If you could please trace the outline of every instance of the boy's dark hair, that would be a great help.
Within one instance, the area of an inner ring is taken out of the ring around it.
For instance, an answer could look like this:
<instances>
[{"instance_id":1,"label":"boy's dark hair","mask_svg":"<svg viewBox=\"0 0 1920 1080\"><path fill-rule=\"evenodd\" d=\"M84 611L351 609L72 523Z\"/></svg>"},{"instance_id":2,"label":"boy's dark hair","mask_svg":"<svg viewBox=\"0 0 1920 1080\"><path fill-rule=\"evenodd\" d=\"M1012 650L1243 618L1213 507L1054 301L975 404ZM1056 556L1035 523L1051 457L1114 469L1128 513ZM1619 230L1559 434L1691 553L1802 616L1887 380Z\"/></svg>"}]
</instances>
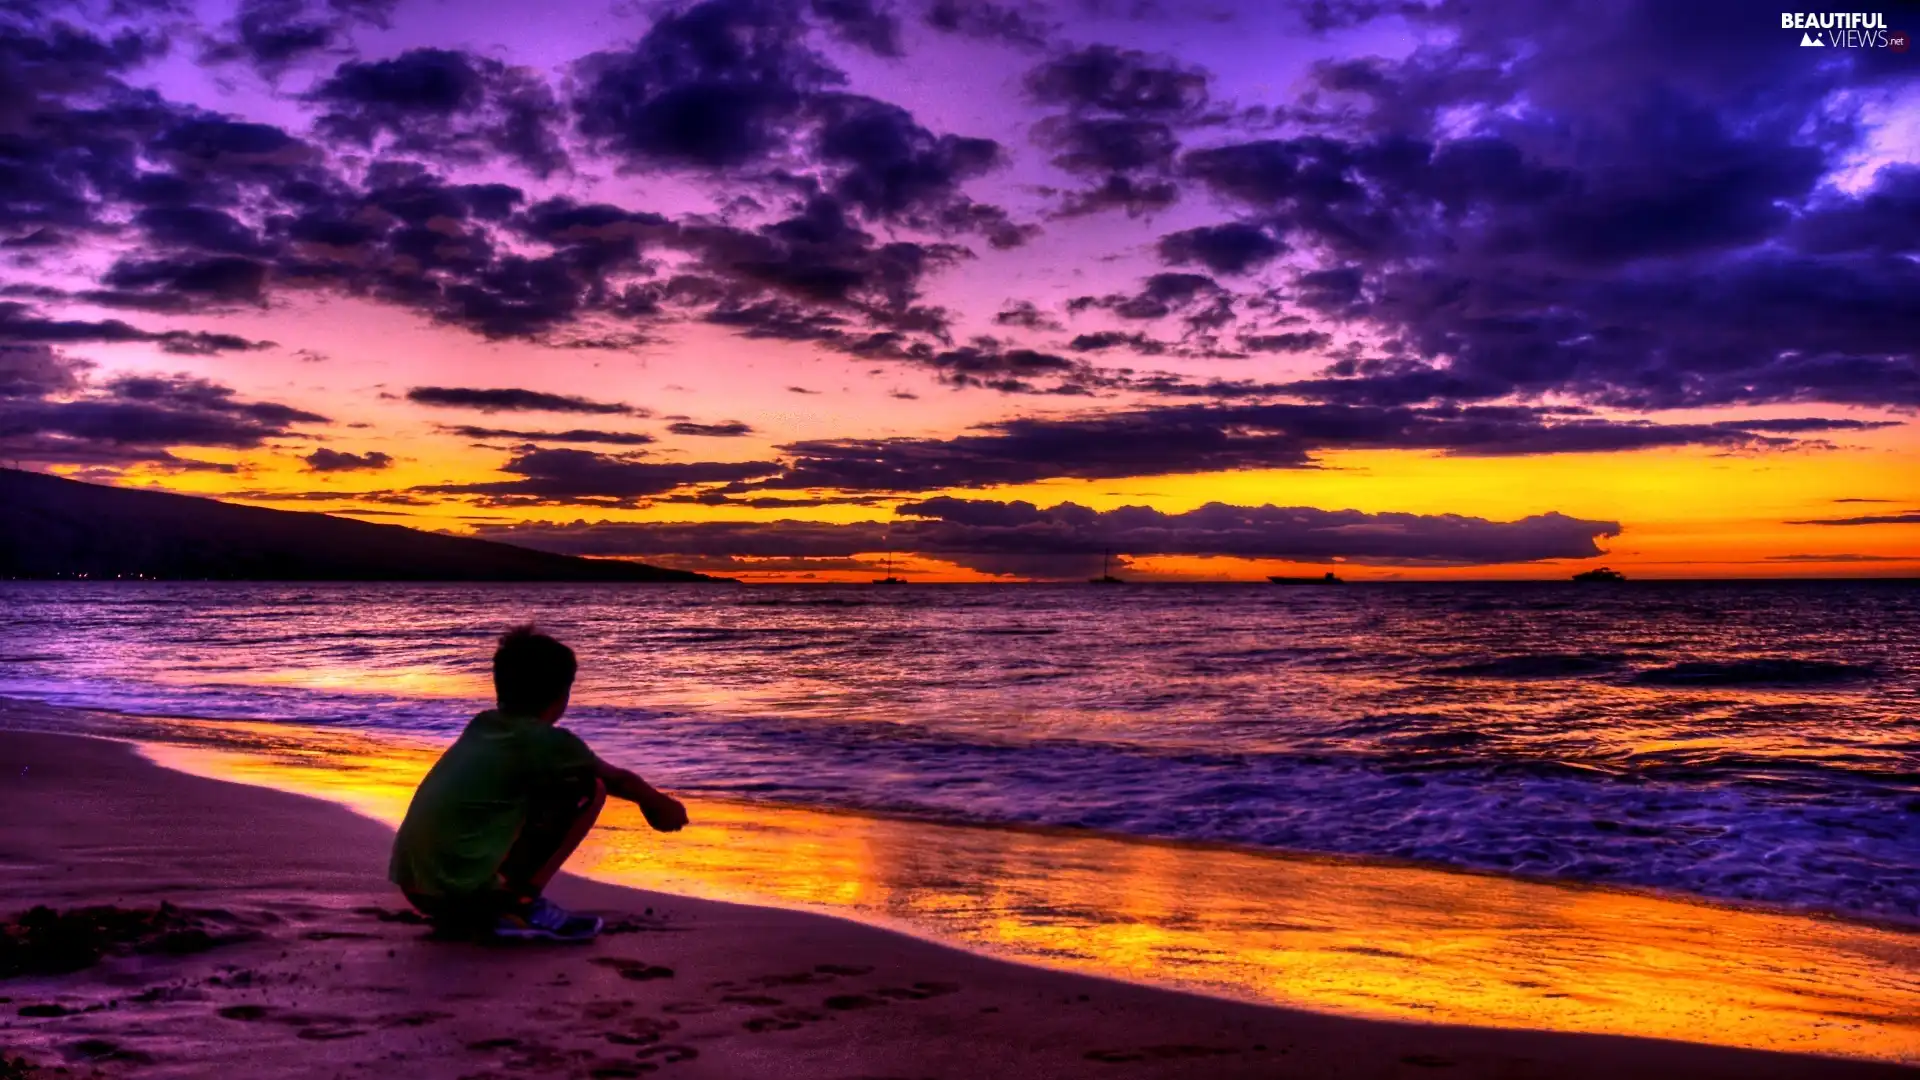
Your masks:
<instances>
[{"instance_id":1,"label":"boy's dark hair","mask_svg":"<svg viewBox=\"0 0 1920 1080\"><path fill-rule=\"evenodd\" d=\"M493 677L499 709L536 715L569 690L577 671L577 659L570 648L552 637L538 631L532 623L512 628L502 636L493 658Z\"/></svg>"}]
</instances>

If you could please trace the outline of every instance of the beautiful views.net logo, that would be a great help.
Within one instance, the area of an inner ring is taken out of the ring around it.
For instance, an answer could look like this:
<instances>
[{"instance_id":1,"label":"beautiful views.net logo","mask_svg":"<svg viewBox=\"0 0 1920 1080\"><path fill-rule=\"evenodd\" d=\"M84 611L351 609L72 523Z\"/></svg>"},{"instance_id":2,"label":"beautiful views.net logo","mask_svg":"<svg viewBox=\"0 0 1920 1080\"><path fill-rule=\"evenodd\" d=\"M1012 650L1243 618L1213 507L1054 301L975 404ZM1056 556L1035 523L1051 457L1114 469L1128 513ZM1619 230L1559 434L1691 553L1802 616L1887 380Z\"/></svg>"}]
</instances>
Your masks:
<instances>
[{"instance_id":1,"label":"beautiful views.net logo","mask_svg":"<svg viewBox=\"0 0 1920 1080\"><path fill-rule=\"evenodd\" d=\"M1781 28L1802 31L1801 47L1882 48L1895 52L1906 52L1911 44L1911 36L1908 32L1888 29L1884 13L1852 12L1782 12Z\"/></svg>"}]
</instances>

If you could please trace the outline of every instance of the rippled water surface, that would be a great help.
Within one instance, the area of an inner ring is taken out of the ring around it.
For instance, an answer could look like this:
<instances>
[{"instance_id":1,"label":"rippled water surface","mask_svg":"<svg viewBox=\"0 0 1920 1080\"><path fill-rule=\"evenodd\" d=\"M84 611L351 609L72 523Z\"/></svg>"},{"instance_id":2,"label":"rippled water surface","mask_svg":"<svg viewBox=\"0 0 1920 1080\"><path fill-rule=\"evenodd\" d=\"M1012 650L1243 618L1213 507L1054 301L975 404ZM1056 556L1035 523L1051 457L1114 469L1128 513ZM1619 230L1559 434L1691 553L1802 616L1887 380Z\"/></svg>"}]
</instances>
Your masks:
<instances>
[{"instance_id":1,"label":"rippled water surface","mask_svg":"<svg viewBox=\"0 0 1920 1080\"><path fill-rule=\"evenodd\" d=\"M577 647L584 667L568 721L603 752L684 789L755 799L1422 860L1526 874L1636 885L1912 921L1920 909L1920 586L1865 582L1772 584L980 587L343 586L0 583L0 694L133 712L293 720L450 738L486 700L490 639L512 621L533 617Z\"/></svg>"}]
</instances>

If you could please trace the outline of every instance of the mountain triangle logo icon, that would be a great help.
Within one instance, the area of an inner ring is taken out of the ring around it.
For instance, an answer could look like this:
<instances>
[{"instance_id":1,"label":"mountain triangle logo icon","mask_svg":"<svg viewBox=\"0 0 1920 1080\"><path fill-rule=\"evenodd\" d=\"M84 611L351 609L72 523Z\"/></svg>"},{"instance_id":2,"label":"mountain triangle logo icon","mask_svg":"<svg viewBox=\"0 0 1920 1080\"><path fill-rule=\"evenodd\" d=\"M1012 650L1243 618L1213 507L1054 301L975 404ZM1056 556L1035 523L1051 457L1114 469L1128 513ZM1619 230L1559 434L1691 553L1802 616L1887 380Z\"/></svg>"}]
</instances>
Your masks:
<instances>
[{"instance_id":1,"label":"mountain triangle logo icon","mask_svg":"<svg viewBox=\"0 0 1920 1080\"><path fill-rule=\"evenodd\" d=\"M1800 43L1801 47L1824 47L1824 41L1807 33L1803 32L1803 37Z\"/></svg>"}]
</instances>

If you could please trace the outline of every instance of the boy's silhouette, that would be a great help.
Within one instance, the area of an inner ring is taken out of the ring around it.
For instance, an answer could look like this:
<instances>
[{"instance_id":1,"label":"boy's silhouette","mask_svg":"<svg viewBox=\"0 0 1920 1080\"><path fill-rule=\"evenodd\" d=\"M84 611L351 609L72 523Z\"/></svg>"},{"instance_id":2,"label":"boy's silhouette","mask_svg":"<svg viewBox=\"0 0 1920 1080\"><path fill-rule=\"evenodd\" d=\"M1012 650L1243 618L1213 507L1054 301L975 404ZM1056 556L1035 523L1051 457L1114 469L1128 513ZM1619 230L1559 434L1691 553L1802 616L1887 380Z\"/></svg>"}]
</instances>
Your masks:
<instances>
[{"instance_id":1,"label":"boy's silhouette","mask_svg":"<svg viewBox=\"0 0 1920 1080\"><path fill-rule=\"evenodd\" d=\"M570 913L540 896L544 888L588 833L609 794L635 802L655 830L673 832L687 824L686 808L633 773L602 762L577 735L555 725L567 707L578 663L571 649L528 624L502 636L492 664L498 708L477 715L422 780L396 837L389 875L415 907L446 930L508 939L591 940L603 926L598 917Z\"/></svg>"}]
</instances>

